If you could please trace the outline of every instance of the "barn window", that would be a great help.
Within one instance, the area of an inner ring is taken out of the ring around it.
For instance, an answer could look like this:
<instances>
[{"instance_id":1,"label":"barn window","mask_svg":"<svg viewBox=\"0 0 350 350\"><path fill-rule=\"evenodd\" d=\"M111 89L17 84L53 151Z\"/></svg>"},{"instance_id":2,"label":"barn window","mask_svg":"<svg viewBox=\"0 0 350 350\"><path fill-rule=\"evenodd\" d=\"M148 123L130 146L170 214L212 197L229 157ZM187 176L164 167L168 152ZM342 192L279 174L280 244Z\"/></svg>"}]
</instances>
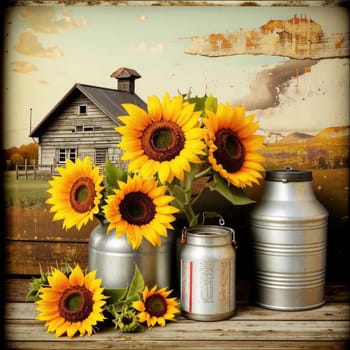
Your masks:
<instances>
[{"instance_id":1,"label":"barn window","mask_svg":"<svg viewBox=\"0 0 350 350\"><path fill-rule=\"evenodd\" d=\"M64 164L66 163L66 159L69 159L75 162L76 156L77 153L75 148L63 148L59 149L59 158L58 156L59 162L60 164Z\"/></svg>"},{"instance_id":2,"label":"barn window","mask_svg":"<svg viewBox=\"0 0 350 350\"><path fill-rule=\"evenodd\" d=\"M95 164L104 164L107 158L107 148L96 148L95 155Z\"/></svg>"},{"instance_id":3,"label":"barn window","mask_svg":"<svg viewBox=\"0 0 350 350\"><path fill-rule=\"evenodd\" d=\"M73 128L73 132L86 132L93 131L94 129L94 127L92 126L77 125L76 125L74 130Z\"/></svg>"},{"instance_id":4,"label":"barn window","mask_svg":"<svg viewBox=\"0 0 350 350\"><path fill-rule=\"evenodd\" d=\"M79 115L86 115L87 113L87 105L79 105Z\"/></svg>"}]
</instances>

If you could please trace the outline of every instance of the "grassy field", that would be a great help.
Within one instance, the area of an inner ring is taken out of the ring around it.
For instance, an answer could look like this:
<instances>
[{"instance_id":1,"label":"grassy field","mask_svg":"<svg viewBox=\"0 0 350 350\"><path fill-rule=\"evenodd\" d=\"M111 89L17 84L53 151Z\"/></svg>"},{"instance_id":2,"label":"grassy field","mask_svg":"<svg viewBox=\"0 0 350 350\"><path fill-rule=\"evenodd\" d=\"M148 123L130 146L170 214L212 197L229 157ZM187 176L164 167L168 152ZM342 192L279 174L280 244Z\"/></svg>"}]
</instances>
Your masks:
<instances>
[{"instance_id":1,"label":"grassy field","mask_svg":"<svg viewBox=\"0 0 350 350\"><path fill-rule=\"evenodd\" d=\"M316 196L329 211L331 216L338 217L343 217L348 215L349 203L348 204L349 188L349 168L343 168L339 169L312 169L313 175L313 187ZM46 191L50 186L47 180L23 180L25 179L16 180L15 172L6 172L4 180L5 200L6 207L28 208L37 209L46 209L50 207L45 202L49 195ZM253 192L248 194L250 198L257 200L260 196L261 188L254 187L249 192Z\"/></svg>"},{"instance_id":2,"label":"grassy field","mask_svg":"<svg viewBox=\"0 0 350 350\"><path fill-rule=\"evenodd\" d=\"M22 179L16 180L15 172L4 172L4 183L5 205L7 207L15 206L24 208L31 207L35 207L39 208L45 206L45 201L48 197L48 193L46 191L50 186L47 180L26 180Z\"/></svg>"},{"instance_id":3,"label":"grassy field","mask_svg":"<svg viewBox=\"0 0 350 350\"><path fill-rule=\"evenodd\" d=\"M281 169L285 166L290 166L296 169L327 169L344 168L348 162L349 156L349 141L348 137L339 137L328 140L300 142L294 143L277 143L267 144L261 153L265 156L266 160L264 165L266 169Z\"/></svg>"}]
</instances>

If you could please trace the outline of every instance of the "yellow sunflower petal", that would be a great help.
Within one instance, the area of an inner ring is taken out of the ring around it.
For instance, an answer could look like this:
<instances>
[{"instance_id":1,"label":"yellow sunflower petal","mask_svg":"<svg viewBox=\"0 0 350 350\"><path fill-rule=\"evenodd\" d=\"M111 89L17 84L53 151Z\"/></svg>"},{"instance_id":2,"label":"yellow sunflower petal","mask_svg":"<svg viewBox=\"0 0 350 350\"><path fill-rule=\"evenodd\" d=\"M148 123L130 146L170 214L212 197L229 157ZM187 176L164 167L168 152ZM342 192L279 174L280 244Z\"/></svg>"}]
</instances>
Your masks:
<instances>
[{"instance_id":1,"label":"yellow sunflower petal","mask_svg":"<svg viewBox=\"0 0 350 350\"><path fill-rule=\"evenodd\" d=\"M159 166L158 175L161 183L165 183L168 180L170 172L171 169L170 164L168 161L165 161L159 164Z\"/></svg>"},{"instance_id":2,"label":"yellow sunflower petal","mask_svg":"<svg viewBox=\"0 0 350 350\"><path fill-rule=\"evenodd\" d=\"M69 277L69 281L72 287L73 286L83 286L84 284L84 275L79 265L76 265Z\"/></svg>"},{"instance_id":3,"label":"yellow sunflower petal","mask_svg":"<svg viewBox=\"0 0 350 350\"><path fill-rule=\"evenodd\" d=\"M132 304L133 308L134 308L138 311L143 312L145 309L144 303L140 300L136 300L138 301L134 301Z\"/></svg>"},{"instance_id":4,"label":"yellow sunflower petal","mask_svg":"<svg viewBox=\"0 0 350 350\"><path fill-rule=\"evenodd\" d=\"M73 322L68 326L67 331L67 336L69 337L73 337L77 332L81 326L81 322Z\"/></svg>"},{"instance_id":5,"label":"yellow sunflower petal","mask_svg":"<svg viewBox=\"0 0 350 350\"><path fill-rule=\"evenodd\" d=\"M64 323L55 329L55 333L56 337L60 337L62 335L67 332L68 327L70 326L70 322L66 321Z\"/></svg>"},{"instance_id":6,"label":"yellow sunflower petal","mask_svg":"<svg viewBox=\"0 0 350 350\"><path fill-rule=\"evenodd\" d=\"M53 290L60 292L66 289L70 286L69 281L66 275L61 271L57 269L54 269L53 272L52 276L48 276L48 280L49 284Z\"/></svg>"},{"instance_id":7,"label":"yellow sunflower petal","mask_svg":"<svg viewBox=\"0 0 350 350\"><path fill-rule=\"evenodd\" d=\"M57 318L49 322L47 331L49 332L53 332L59 327L64 324L65 321L64 318L60 317Z\"/></svg>"},{"instance_id":8,"label":"yellow sunflower petal","mask_svg":"<svg viewBox=\"0 0 350 350\"><path fill-rule=\"evenodd\" d=\"M153 95L148 98L148 112L152 121L159 121L162 117L162 108L161 103L157 96Z\"/></svg>"}]
</instances>

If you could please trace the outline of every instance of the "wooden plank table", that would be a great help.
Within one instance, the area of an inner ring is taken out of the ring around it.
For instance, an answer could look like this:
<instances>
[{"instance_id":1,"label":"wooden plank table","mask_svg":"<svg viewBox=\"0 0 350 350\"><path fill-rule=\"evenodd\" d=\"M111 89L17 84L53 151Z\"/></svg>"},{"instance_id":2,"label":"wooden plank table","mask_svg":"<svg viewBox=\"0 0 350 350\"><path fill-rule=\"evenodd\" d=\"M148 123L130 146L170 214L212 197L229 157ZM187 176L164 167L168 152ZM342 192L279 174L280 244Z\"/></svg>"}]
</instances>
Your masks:
<instances>
[{"instance_id":1,"label":"wooden plank table","mask_svg":"<svg viewBox=\"0 0 350 350\"><path fill-rule=\"evenodd\" d=\"M122 333L115 331L113 327L106 327L91 336L69 338L65 337L56 338L53 334L47 334L43 322L35 320L36 313L35 304L25 302L25 295L30 279L9 279L7 283L7 302L5 306L5 326L8 349L72 349L176 349L290 349L328 349L337 350L349 348L350 312L350 294L348 286L332 284L326 287L327 303L321 307L305 311L272 311L254 305L249 301L250 297L249 283L238 284L237 293L237 307L236 314L229 320L214 322L199 322L186 319L180 316L176 322L168 323L165 328L158 327L139 333Z\"/></svg>"}]
</instances>

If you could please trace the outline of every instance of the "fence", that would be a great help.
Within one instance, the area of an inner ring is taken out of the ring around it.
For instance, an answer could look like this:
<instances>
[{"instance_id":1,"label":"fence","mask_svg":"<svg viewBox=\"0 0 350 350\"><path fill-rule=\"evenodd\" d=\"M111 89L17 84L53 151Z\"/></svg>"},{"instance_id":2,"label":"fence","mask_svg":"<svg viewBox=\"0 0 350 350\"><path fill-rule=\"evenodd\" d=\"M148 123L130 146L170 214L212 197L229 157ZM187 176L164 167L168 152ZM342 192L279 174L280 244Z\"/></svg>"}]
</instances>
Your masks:
<instances>
[{"instance_id":1,"label":"fence","mask_svg":"<svg viewBox=\"0 0 350 350\"><path fill-rule=\"evenodd\" d=\"M40 165L36 164L32 165L25 164L23 165L16 165L16 179L24 178L25 180L32 179L44 179L52 177L52 175L57 175L59 174L57 170L58 167L65 167L65 164L53 165L54 164L48 165ZM123 170L127 170L127 162L120 162L122 163L112 164ZM105 170L105 164L98 164L100 174L103 174Z\"/></svg>"},{"instance_id":2,"label":"fence","mask_svg":"<svg viewBox=\"0 0 350 350\"><path fill-rule=\"evenodd\" d=\"M30 165L26 164L24 165L16 165L16 179L25 178L26 180L30 179L34 179L49 178L53 175L57 173L56 168L54 165Z\"/></svg>"}]
</instances>

